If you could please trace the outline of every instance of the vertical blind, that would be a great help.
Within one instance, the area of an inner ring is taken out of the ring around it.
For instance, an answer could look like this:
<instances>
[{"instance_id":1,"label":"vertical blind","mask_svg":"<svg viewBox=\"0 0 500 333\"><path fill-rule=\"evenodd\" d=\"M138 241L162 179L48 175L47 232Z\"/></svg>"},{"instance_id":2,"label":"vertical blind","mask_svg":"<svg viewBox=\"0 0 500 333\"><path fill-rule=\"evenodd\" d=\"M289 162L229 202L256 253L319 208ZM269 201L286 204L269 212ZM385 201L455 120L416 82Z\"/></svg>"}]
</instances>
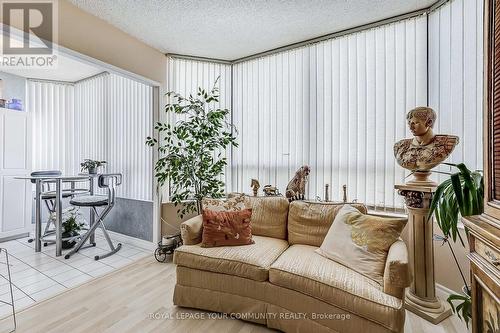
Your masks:
<instances>
[{"instance_id":1,"label":"vertical blind","mask_svg":"<svg viewBox=\"0 0 500 333\"><path fill-rule=\"evenodd\" d=\"M219 88L220 96L219 102L216 106L222 108L230 108L231 104L231 65L219 63L190 60L168 57L167 72L167 91L174 91L184 96L189 96L189 94L196 94L198 87L204 88L206 90L211 90L217 78L219 78L217 86Z\"/></svg>"},{"instance_id":2,"label":"vertical blind","mask_svg":"<svg viewBox=\"0 0 500 333\"><path fill-rule=\"evenodd\" d=\"M75 114L74 135L77 141L73 148L80 161L84 159L103 160L107 160L108 153L107 152L108 147L107 136L107 121L109 110L108 92L109 78L109 74L106 73L75 83Z\"/></svg>"},{"instance_id":3,"label":"vertical blind","mask_svg":"<svg viewBox=\"0 0 500 333\"><path fill-rule=\"evenodd\" d=\"M438 133L459 135L460 143L448 159L448 162L455 163L465 162L470 169L482 169L482 141L483 65L483 1L469 0L455 0L447 3L429 15L429 105L437 111L438 119L434 130ZM443 171L448 171L442 166Z\"/></svg>"},{"instance_id":4,"label":"vertical blind","mask_svg":"<svg viewBox=\"0 0 500 333\"><path fill-rule=\"evenodd\" d=\"M213 88L216 80L218 79L216 86L218 87L220 96L218 103L213 103L209 106L216 108L231 109L231 65L219 63L190 60L168 57L167 74L167 91L174 91L184 96L195 95L200 87L208 91ZM163 121L167 121L173 125L179 119L179 115L171 114L166 115L163 111L160 117ZM231 167L227 166L221 179L225 182L227 191L230 191L230 177ZM223 153L230 164L230 150ZM167 99L163 102L167 103Z\"/></svg>"},{"instance_id":5,"label":"vertical blind","mask_svg":"<svg viewBox=\"0 0 500 333\"><path fill-rule=\"evenodd\" d=\"M393 143L402 138L410 137L405 118L407 111L416 106L428 105L436 110L438 117L434 130L438 133L459 135L460 143L448 160L455 163L464 162L472 169L482 169L483 19L483 2L472 0L453 0L426 15L263 57L234 64L230 66L188 60L170 59L168 70L169 89L184 93L192 92L200 85L208 87L206 78L220 76L226 84L221 89L225 101L232 102L232 121L238 131L239 148L233 150L226 184L228 191L250 192L250 178L258 178L261 185L272 184L284 192L288 182L301 165L308 164L312 169L307 191L309 198L324 197L324 184L330 184L331 199L341 200L341 185L347 184L349 199L357 199L372 206L388 208L402 206L402 202L393 189L394 184L404 182L408 172L397 165L393 156Z\"/></svg>"},{"instance_id":6,"label":"vertical blind","mask_svg":"<svg viewBox=\"0 0 500 333\"><path fill-rule=\"evenodd\" d=\"M86 158L107 161L105 172L119 172L123 174L123 183L117 190L117 196L139 200L152 200L152 150L145 145L145 138L152 133L153 111L153 87L118 75L105 73L76 83L74 85L28 80L28 109L33 115L33 170L58 169L67 174L77 174L80 170L79 163Z\"/></svg>"},{"instance_id":7,"label":"vertical blind","mask_svg":"<svg viewBox=\"0 0 500 333\"><path fill-rule=\"evenodd\" d=\"M153 87L118 75L111 74L109 78L109 113L107 119L107 144L108 148L107 157L109 164L106 171L113 172L122 172L124 181L118 189L117 195L129 198L147 200L152 200L153 168L153 162L152 149L145 144L146 137L153 134Z\"/></svg>"},{"instance_id":8,"label":"vertical blind","mask_svg":"<svg viewBox=\"0 0 500 333\"><path fill-rule=\"evenodd\" d=\"M277 185L283 193L288 182L300 166L306 164L312 168L307 190L309 198L324 197L324 184L330 184L332 200L341 200L341 185L347 184L349 199L357 199L370 205L384 207L402 206L394 190L394 184L404 182L405 171L396 164L393 154L393 143L407 136L405 113L415 106L427 104L427 51L426 44L427 26L426 17L418 17L307 46L233 65L233 121L238 129L240 147L235 150L232 163L232 190L249 192L250 178L258 178L261 184Z\"/></svg>"},{"instance_id":9,"label":"vertical blind","mask_svg":"<svg viewBox=\"0 0 500 333\"><path fill-rule=\"evenodd\" d=\"M44 170L59 169L66 173L73 173L78 172L78 166L76 162L78 158L75 152L72 148L75 144L74 137L75 125L74 86L69 84L62 84L49 82L29 80L27 86L27 110L32 111L32 170Z\"/></svg>"}]
</instances>

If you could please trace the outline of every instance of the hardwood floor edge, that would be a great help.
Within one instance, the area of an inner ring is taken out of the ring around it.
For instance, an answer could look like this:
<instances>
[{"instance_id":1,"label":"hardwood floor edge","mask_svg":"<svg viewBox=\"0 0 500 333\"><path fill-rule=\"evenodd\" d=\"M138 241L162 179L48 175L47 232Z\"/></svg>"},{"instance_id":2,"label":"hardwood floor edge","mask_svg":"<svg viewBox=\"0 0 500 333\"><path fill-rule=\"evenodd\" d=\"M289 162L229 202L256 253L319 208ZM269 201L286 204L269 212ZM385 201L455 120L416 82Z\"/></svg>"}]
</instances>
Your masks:
<instances>
[{"instance_id":1,"label":"hardwood floor edge","mask_svg":"<svg viewBox=\"0 0 500 333\"><path fill-rule=\"evenodd\" d=\"M76 287L69 288L47 298L23 308L16 312L16 316L21 313L25 312L25 311L34 309L39 306L44 305L45 303L65 294L82 288L88 285L99 281L112 275L117 274L135 264L137 264L143 261L151 261L151 257L143 257L145 258L140 258L133 261L115 270L108 272L101 276L99 276L75 286ZM0 322L12 316L12 314L8 314L0 317Z\"/></svg>"}]
</instances>

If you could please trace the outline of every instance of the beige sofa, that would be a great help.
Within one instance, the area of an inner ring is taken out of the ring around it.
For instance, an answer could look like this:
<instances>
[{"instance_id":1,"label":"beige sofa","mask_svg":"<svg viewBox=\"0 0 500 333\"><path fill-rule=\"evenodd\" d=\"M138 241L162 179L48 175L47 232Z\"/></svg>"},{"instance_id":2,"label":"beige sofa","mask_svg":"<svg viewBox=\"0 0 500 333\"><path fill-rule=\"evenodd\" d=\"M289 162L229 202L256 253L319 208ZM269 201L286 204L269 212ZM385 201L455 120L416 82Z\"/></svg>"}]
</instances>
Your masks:
<instances>
[{"instance_id":1,"label":"beige sofa","mask_svg":"<svg viewBox=\"0 0 500 333\"><path fill-rule=\"evenodd\" d=\"M200 246L202 230L202 216L197 216L181 224L181 233L184 244L174 252L174 262L177 266L177 279L173 300L175 305L231 314L232 317L266 325L271 328L287 332L403 332L405 316L404 305L404 289L410 282L406 246L402 240L395 242L390 248L384 271L384 286L346 267L316 253L341 205L298 201L290 203L282 197L252 198L252 231L255 244L242 246L206 248ZM366 213L366 206L355 204L356 208Z\"/></svg>"}]
</instances>

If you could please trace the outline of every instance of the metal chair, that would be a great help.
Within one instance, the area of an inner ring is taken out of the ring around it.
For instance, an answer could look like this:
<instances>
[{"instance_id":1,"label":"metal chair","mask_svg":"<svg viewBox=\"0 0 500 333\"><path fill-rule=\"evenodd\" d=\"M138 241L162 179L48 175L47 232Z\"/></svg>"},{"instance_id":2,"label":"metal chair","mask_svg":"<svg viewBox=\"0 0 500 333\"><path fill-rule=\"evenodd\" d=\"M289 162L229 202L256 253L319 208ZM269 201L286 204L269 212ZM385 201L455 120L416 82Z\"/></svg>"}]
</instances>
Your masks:
<instances>
[{"instance_id":1,"label":"metal chair","mask_svg":"<svg viewBox=\"0 0 500 333\"><path fill-rule=\"evenodd\" d=\"M96 221L81 238L74 248L69 253L65 255L65 259L71 258L70 256L79 251L92 234L93 234L98 226L101 228L111 251L102 255L97 255L93 258L97 260L108 257L120 250L122 244L119 242L115 248L104 225L104 219L114 206L115 202L115 186L121 185L122 181L122 174L101 174L98 179L98 187L107 189L107 195L87 195L75 197L70 200L70 204L79 207L88 207L94 210ZM96 207L102 207L104 208L99 215Z\"/></svg>"},{"instance_id":2,"label":"metal chair","mask_svg":"<svg viewBox=\"0 0 500 333\"><path fill-rule=\"evenodd\" d=\"M49 240L45 238L54 234L55 234L55 204L56 195L55 190L51 188L51 184L48 182L42 182L42 188L41 199L45 204L49 213L48 216L43 234L42 233L41 239L44 243L44 246L55 243L55 240ZM61 171L57 170L48 170L46 171L36 171L31 173L31 177L52 176L57 177L62 175ZM73 197L76 193L73 188L67 190L63 190L62 197L65 198ZM27 240L30 243L34 241L34 237ZM33 180L30 182L34 183L37 181ZM54 226L53 230L50 225Z\"/></svg>"}]
</instances>

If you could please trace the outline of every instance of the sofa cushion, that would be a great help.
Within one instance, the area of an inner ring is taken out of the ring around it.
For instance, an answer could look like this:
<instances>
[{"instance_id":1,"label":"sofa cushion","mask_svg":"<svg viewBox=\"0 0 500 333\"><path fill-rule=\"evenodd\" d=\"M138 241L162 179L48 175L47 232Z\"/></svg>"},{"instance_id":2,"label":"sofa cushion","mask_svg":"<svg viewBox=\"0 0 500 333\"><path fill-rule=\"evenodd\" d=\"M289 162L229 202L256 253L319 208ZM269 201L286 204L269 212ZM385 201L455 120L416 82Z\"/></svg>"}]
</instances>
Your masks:
<instances>
[{"instance_id":1,"label":"sofa cushion","mask_svg":"<svg viewBox=\"0 0 500 333\"><path fill-rule=\"evenodd\" d=\"M252 232L254 235L258 235L282 239L286 239L287 235L287 222L289 203L287 199L283 197L248 197L252 210Z\"/></svg>"},{"instance_id":2,"label":"sofa cushion","mask_svg":"<svg viewBox=\"0 0 500 333\"><path fill-rule=\"evenodd\" d=\"M400 323L404 312L402 300L384 293L382 287L374 281L340 264L330 260L316 253L317 247L305 245L292 245L272 264L269 273L269 281L273 284L300 292L375 322L392 329Z\"/></svg>"},{"instance_id":3,"label":"sofa cushion","mask_svg":"<svg viewBox=\"0 0 500 333\"><path fill-rule=\"evenodd\" d=\"M274 238L259 236L253 236L254 244L234 247L230 246L207 248L201 247L201 244L191 245L184 245L176 249L174 255L174 263L181 266L220 273L230 274L259 281L264 281L268 280L268 272L271 265L289 245L286 241Z\"/></svg>"},{"instance_id":4,"label":"sofa cushion","mask_svg":"<svg viewBox=\"0 0 500 333\"><path fill-rule=\"evenodd\" d=\"M290 204L288 216L288 240L290 244L299 244L310 245L320 247L337 213L342 207L344 203L330 203L299 201L294 201ZM366 214L367 210L365 205L356 203L350 204L362 213Z\"/></svg>"},{"instance_id":5,"label":"sofa cushion","mask_svg":"<svg viewBox=\"0 0 500 333\"><path fill-rule=\"evenodd\" d=\"M287 238L287 223L289 204L288 200L284 197L280 196L262 196L256 197L250 196L246 196L246 199L252 209L252 234L257 235L285 239ZM228 197L231 198L240 196L240 193L230 193Z\"/></svg>"}]
</instances>

